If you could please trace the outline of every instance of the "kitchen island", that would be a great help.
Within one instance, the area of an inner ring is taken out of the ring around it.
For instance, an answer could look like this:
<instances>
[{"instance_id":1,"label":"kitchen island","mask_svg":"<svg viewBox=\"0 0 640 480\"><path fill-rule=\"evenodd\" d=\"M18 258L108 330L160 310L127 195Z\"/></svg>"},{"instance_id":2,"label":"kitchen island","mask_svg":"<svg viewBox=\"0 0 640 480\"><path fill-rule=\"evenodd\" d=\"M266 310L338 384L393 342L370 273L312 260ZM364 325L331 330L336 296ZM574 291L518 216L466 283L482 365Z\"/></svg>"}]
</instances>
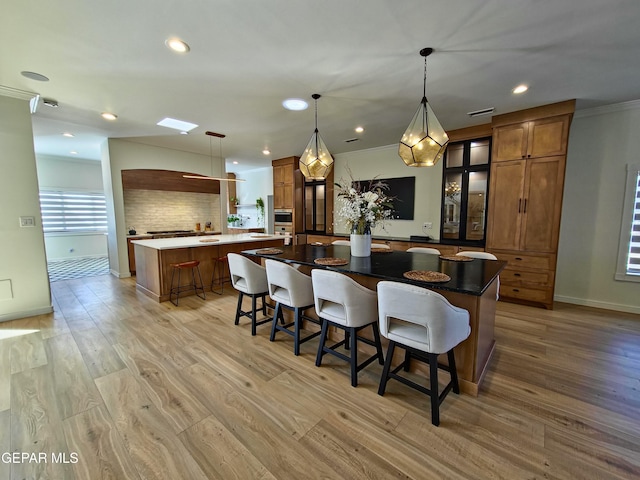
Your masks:
<instances>
[{"instance_id":1,"label":"kitchen island","mask_svg":"<svg viewBox=\"0 0 640 480\"><path fill-rule=\"evenodd\" d=\"M309 273L312 268L323 268L347 274L366 287L375 290L378 282L382 280L393 281L411 284L433 290L442 295L451 303L468 311L471 330L470 336L455 348L456 364L461 391L476 397L495 348L494 330L497 293L497 278L507 262L481 259L473 259L469 261L455 261L446 256L400 251L388 251L372 254L368 257L351 257L349 246L319 245L308 244L288 247L283 247L283 253L278 255L265 254L255 250L244 251L245 255L264 259L268 258L296 265L305 273ZM410 280L404 277L404 273L413 270L424 270L444 273L450 277L449 281L438 283ZM323 257L342 258L346 261L345 265L324 266L316 264L315 260ZM412 367L421 370L426 367L414 361ZM394 365L399 364L401 360L399 351Z\"/></svg>"},{"instance_id":2,"label":"kitchen island","mask_svg":"<svg viewBox=\"0 0 640 480\"><path fill-rule=\"evenodd\" d=\"M210 289L214 264L214 260L232 252L240 252L247 249L256 249L268 247L281 247L284 243L285 236L249 233L234 235L211 235L187 237L136 240L132 240L135 252L136 276L136 289L159 302L169 301L169 294L171 286L172 264L195 260L200 261L200 270L205 289ZM190 294L193 292L184 292Z\"/></svg>"}]
</instances>

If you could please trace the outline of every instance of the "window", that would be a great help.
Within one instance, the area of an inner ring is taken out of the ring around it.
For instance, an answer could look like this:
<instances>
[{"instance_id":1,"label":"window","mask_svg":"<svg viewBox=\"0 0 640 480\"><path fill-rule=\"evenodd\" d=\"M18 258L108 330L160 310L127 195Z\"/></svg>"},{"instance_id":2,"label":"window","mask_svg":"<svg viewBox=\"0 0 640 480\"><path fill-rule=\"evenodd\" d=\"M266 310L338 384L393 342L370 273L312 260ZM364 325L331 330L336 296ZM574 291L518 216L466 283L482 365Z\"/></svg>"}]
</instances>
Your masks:
<instances>
[{"instance_id":1,"label":"window","mask_svg":"<svg viewBox=\"0 0 640 480\"><path fill-rule=\"evenodd\" d=\"M627 166L627 180L625 190L625 203L623 209L622 225L620 237L618 260L618 264L615 279L620 280L633 281L640 282L640 164Z\"/></svg>"},{"instance_id":2,"label":"window","mask_svg":"<svg viewBox=\"0 0 640 480\"><path fill-rule=\"evenodd\" d=\"M444 241L451 240L458 244L483 245L485 240L486 214L487 209L491 143L491 137L460 142L450 143L447 148L443 173L443 185L440 239Z\"/></svg>"},{"instance_id":3,"label":"window","mask_svg":"<svg viewBox=\"0 0 640 480\"><path fill-rule=\"evenodd\" d=\"M105 195L101 193L40 190L40 201L43 229L44 233L57 232L72 232L76 233L89 232L107 232L107 217Z\"/></svg>"}]
</instances>

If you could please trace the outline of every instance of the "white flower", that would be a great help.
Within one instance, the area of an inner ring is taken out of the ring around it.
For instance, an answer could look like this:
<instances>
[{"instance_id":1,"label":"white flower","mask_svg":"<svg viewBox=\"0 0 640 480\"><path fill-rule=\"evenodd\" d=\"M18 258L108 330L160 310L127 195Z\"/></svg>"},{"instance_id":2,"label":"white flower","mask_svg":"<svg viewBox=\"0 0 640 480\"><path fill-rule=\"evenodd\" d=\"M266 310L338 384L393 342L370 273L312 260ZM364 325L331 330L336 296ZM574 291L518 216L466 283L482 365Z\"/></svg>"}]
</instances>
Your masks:
<instances>
[{"instance_id":1,"label":"white flower","mask_svg":"<svg viewBox=\"0 0 640 480\"><path fill-rule=\"evenodd\" d=\"M391 203L393 199L387 196L384 192L388 187L384 182L372 180L364 192L360 183L351 179L347 187L342 179L341 183L335 184L338 188L338 198L341 205L336 214L343 219L350 231L357 231L357 233L363 233L369 229L375 227L377 223L381 223L384 229L384 222L391 218L392 207Z\"/></svg>"}]
</instances>

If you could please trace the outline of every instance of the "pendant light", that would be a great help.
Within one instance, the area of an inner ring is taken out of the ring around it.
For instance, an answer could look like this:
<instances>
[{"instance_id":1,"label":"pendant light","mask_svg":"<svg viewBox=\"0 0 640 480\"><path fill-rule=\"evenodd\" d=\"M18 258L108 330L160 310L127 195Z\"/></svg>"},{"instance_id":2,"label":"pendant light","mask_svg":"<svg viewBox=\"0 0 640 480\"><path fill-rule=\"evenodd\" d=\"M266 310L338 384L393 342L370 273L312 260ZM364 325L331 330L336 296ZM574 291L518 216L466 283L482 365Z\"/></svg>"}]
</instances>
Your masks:
<instances>
[{"instance_id":1,"label":"pendant light","mask_svg":"<svg viewBox=\"0 0 640 480\"><path fill-rule=\"evenodd\" d=\"M434 51L431 47L420 50L420 55L424 57L424 74L423 97L417 111L408 127L401 138L398 153L407 166L434 166L443 155L449 140L448 136L440 124L426 98L426 75L427 57Z\"/></svg>"},{"instance_id":2,"label":"pendant light","mask_svg":"<svg viewBox=\"0 0 640 480\"><path fill-rule=\"evenodd\" d=\"M213 180L231 182L244 182L244 179L232 179L223 177L219 177L213 176L214 166L214 162L212 141L211 137L215 137L219 138L219 157L222 161L222 139L226 137L226 135L215 132L210 131L206 131L205 134L209 136L211 167L211 176L202 175L188 174L183 175L183 178L206 180Z\"/></svg>"},{"instance_id":3,"label":"pendant light","mask_svg":"<svg viewBox=\"0 0 640 480\"><path fill-rule=\"evenodd\" d=\"M319 94L313 94L312 97L315 102L315 129L310 141L305 149L303 154L299 161L299 167L305 178L311 180L317 180L326 179L330 172L333 165L333 159L321 137L318 131L317 124L317 100L322 96Z\"/></svg>"}]
</instances>

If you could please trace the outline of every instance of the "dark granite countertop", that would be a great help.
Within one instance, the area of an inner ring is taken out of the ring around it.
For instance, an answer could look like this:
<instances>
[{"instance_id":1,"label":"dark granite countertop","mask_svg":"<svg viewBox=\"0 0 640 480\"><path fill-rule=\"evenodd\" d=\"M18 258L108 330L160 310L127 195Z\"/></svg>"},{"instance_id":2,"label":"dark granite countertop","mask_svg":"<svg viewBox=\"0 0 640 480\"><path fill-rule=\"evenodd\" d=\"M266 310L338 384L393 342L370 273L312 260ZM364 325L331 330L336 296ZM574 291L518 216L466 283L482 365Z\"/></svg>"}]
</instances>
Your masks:
<instances>
[{"instance_id":1,"label":"dark granite countertop","mask_svg":"<svg viewBox=\"0 0 640 480\"><path fill-rule=\"evenodd\" d=\"M393 251L389 253L372 253L370 257L350 257L350 247L333 245L323 247L310 244L302 245L283 247L283 254L271 255L259 254L255 249L243 251L243 253L264 258L271 258L289 263L300 264L342 272L363 275L386 280L408 283L436 290L444 290L479 296L483 294L486 289L506 265L504 261L477 259L466 262L458 262L445 260L436 255L398 251ZM442 283L435 283L409 280L403 277L403 273L412 270L421 270L441 272L450 276L452 280ZM349 260L349 264L342 266L323 266L315 264L313 260L323 257L337 257Z\"/></svg>"}]
</instances>

